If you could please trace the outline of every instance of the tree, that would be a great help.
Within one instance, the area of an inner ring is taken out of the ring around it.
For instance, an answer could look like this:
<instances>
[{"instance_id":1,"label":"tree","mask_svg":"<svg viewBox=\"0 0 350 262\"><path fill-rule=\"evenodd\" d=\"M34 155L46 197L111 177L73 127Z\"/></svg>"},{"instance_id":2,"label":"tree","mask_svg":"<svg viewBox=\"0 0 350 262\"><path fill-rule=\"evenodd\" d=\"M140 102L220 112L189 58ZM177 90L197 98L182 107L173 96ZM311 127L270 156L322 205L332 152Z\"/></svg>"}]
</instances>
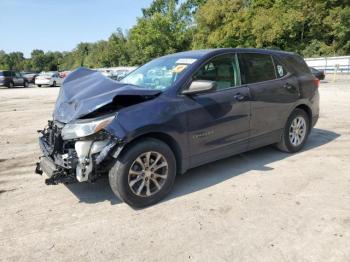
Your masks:
<instances>
[{"instance_id":1,"label":"tree","mask_svg":"<svg viewBox=\"0 0 350 262\"><path fill-rule=\"evenodd\" d=\"M36 49L31 52L31 59L32 69L37 72L39 72L43 71L46 66L46 62L45 55L44 51Z\"/></svg>"},{"instance_id":2,"label":"tree","mask_svg":"<svg viewBox=\"0 0 350 262\"><path fill-rule=\"evenodd\" d=\"M2 50L0 50L0 70L6 70L10 69L8 67L8 55Z\"/></svg>"},{"instance_id":3,"label":"tree","mask_svg":"<svg viewBox=\"0 0 350 262\"><path fill-rule=\"evenodd\" d=\"M130 53L128 52L127 45L127 41L128 41L127 37L123 33L121 28L118 28L116 32L112 34L108 40L107 49L107 53L108 57L110 57L112 67L113 66L121 66L126 65L129 63L130 59Z\"/></svg>"},{"instance_id":4,"label":"tree","mask_svg":"<svg viewBox=\"0 0 350 262\"><path fill-rule=\"evenodd\" d=\"M25 59L23 53L21 52L12 52L8 54L7 59L8 68L11 70L20 70L22 68L22 64Z\"/></svg>"},{"instance_id":5,"label":"tree","mask_svg":"<svg viewBox=\"0 0 350 262\"><path fill-rule=\"evenodd\" d=\"M280 49L297 52L308 56L321 55L325 55L346 54L350 52L349 45L349 38L350 22L348 1L344 0L311 0L307 1L301 0L257 0L253 1L243 0L208 0L205 4L200 7L195 18L197 24L192 48L222 47L247 47L270 48Z\"/></svg>"},{"instance_id":6,"label":"tree","mask_svg":"<svg viewBox=\"0 0 350 262\"><path fill-rule=\"evenodd\" d=\"M148 9L143 9L144 16L138 20L137 24L130 30L129 47L132 51L131 64L142 64L156 57L172 53L189 49L191 44L191 37L189 29L190 26L187 15L184 11L183 4L179 4L177 0L155 0Z\"/></svg>"},{"instance_id":7,"label":"tree","mask_svg":"<svg viewBox=\"0 0 350 262\"><path fill-rule=\"evenodd\" d=\"M193 0L154 0L148 8L142 9L142 17L138 18L136 25L125 33L119 28L106 40L98 41L94 43L79 43L75 49L69 52L45 52L37 49L33 50L29 59L25 59L22 52L13 52L8 54L0 50L0 69L8 69L42 71L55 70L69 70L82 66L86 66L91 68L130 65L140 65L154 58L172 53L190 49L228 47L251 47L280 49L299 53L305 56L346 55L350 53L350 11L349 0Z\"/></svg>"}]
</instances>

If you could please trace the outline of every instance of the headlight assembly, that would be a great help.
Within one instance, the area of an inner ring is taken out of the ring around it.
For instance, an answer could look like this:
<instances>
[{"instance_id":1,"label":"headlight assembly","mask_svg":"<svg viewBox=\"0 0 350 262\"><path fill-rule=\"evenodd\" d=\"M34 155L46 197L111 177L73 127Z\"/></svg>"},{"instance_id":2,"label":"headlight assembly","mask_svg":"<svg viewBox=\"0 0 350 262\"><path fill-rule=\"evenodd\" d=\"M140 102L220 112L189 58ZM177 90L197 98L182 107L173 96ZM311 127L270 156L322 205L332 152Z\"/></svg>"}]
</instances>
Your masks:
<instances>
[{"instance_id":1,"label":"headlight assembly","mask_svg":"<svg viewBox=\"0 0 350 262\"><path fill-rule=\"evenodd\" d=\"M79 138L88 136L98 132L103 129L109 124L113 121L112 120L117 116L114 116L116 115L106 117L87 120L80 120L70 123L66 124L62 130L61 134L63 140L67 140Z\"/></svg>"}]
</instances>

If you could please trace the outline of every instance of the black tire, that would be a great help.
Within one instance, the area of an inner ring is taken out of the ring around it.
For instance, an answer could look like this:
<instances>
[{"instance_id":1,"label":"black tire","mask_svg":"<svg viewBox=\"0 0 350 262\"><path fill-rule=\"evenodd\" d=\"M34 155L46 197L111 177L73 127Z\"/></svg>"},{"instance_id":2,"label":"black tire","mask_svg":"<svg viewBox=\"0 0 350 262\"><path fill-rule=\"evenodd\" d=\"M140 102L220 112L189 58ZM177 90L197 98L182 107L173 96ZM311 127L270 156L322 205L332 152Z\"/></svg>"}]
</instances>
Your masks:
<instances>
[{"instance_id":1,"label":"black tire","mask_svg":"<svg viewBox=\"0 0 350 262\"><path fill-rule=\"evenodd\" d=\"M282 151L290 153L294 153L300 151L304 146L307 140L310 130L310 120L308 115L304 110L297 108L291 114L288 119L285 127L283 133L281 140L277 145L278 149ZM305 120L306 126L306 133L300 144L296 146L292 144L289 137L289 133L293 122L297 117L301 117Z\"/></svg>"},{"instance_id":2,"label":"black tire","mask_svg":"<svg viewBox=\"0 0 350 262\"><path fill-rule=\"evenodd\" d=\"M25 88L28 88L29 86L28 82L26 80L23 85Z\"/></svg>"},{"instance_id":3,"label":"black tire","mask_svg":"<svg viewBox=\"0 0 350 262\"><path fill-rule=\"evenodd\" d=\"M41 87L41 85L36 85L39 87Z\"/></svg>"},{"instance_id":4,"label":"black tire","mask_svg":"<svg viewBox=\"0 0 350 262\"><path fill-rule=\"evenodd\" d=\"M10 83L9 81L8 88L13 88L14 87L14 83L11 81Z\"/></svg>"},{"instance_id":5,"label":"black tire","mask_svg":"<svg viewBox=\"0 0 350 262\"><path fill-rule=\"evenodd\" d=\"M148 138L132 144L121 153L116 162L109 172L109 183L113 191L117 197L128 204L133 207L140 208L152 205L163 199L170 191L174 182L176 174L176 162L175 157L171 149L166 144L159 140L151 138ZM162 186L159 191L149 196L139 196L133 192L129 184L128 177L129 179L129 171L135 160L141 155L149 151L158 152L164 157L168 165L167 173L167 177L164 181Z\"/></svg>"},{"instance_id":6,"label":"black tire","mask_svg":"<svg viewBox=\"0 0 350 262\"><path fill-rule=\"evenodd\" d=\"M56 81L53 81L52 87L56 87Z\"/></svg>"}]
</instances>

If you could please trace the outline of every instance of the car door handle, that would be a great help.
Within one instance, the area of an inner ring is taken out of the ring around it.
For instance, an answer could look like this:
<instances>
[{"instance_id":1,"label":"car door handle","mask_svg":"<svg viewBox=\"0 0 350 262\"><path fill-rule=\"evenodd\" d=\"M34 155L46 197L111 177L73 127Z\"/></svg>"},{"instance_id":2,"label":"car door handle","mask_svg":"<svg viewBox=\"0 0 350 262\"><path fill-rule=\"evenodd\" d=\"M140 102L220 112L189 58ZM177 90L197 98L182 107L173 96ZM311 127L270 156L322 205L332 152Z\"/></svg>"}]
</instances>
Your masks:
<instances>
[{"instance_id":1,"label":"car door handle","mask_svg":"<svg viewBox=\"0 0 350 262\"><path fill-rule=\"evenodd\" d=\"M294 89L296 88L292 85L288 83L287 82L284 86L284 88L288 90L289 91L293 90Z\"/></svg>"},{"instance_id":2,"label":"car door handle","mask_svg":"<svg viewBox=\"0 0 350 262\"><path fill-rule=\"evenodd\" d=\"M234 99L237 101L241 101L245 100L246 96L242 95L244 94L237 93L239 94L234 95Z\"/></svg>"}]
</instances>

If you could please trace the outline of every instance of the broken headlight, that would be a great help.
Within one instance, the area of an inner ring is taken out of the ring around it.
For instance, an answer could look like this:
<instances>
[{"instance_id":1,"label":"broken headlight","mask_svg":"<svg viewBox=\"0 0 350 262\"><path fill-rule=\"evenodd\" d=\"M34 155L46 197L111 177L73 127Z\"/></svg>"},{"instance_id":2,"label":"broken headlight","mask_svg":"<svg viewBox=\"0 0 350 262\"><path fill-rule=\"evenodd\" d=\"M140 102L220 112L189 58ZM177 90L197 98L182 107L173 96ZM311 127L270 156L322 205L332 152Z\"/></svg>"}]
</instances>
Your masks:
<instances>
[{"instance_id":1,"label":"broken headlight","mask_svg":"<svg viewBox=\"0 0 350 262\"><path fill-rule=\"evenodd\" d=\"M93 119L78 120L70 123L66 124L62 130L61 134L63 140L67 140L79 138L88 136L96 133L105 128L107 125L111 123L114 118L117 116L114 115L112 116L108 115L110 116L106 116Z\"/></svg>"}]
</instances>

